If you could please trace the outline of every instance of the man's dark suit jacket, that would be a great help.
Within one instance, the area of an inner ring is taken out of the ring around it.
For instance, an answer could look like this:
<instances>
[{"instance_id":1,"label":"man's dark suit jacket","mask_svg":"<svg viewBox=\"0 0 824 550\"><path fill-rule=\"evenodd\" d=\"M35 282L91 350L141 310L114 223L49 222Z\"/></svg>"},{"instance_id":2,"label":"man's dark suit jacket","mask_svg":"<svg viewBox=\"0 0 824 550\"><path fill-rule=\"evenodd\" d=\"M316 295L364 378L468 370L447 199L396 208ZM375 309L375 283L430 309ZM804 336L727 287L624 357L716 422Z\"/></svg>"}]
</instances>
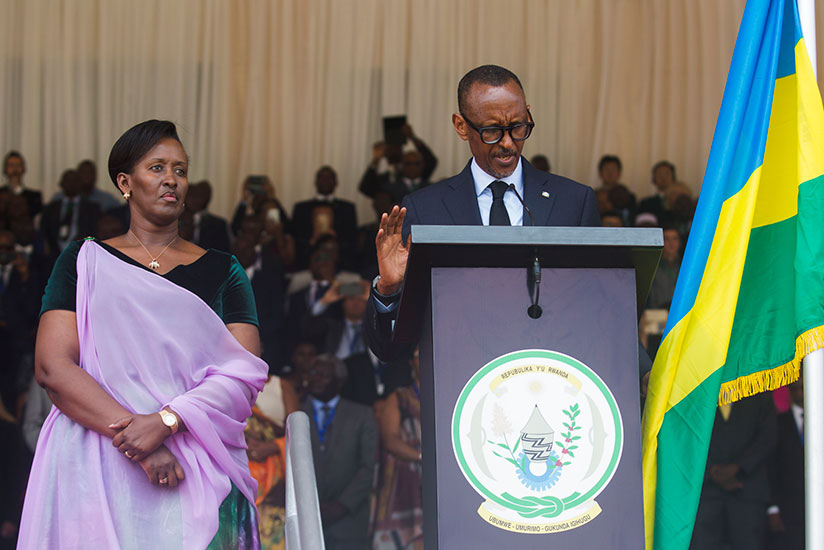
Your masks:
<instances>
[{"instance_id":1,"label":"man's dark suit jacket","mask_svg":"<svg viewBox=\"0 0 824 550\"><path fill-rule=\"evenodd\" d=\"M355 206L352 202L335 198L332 202L324 202L313 199L295 204L291 224L291 231L296 243L297 269L304 269L308 264L311 247L309 242L313 234L312 211L316 206L327 205L332 207L334 214L334 229L340 248L341 267L348 270L353 267L356 248L357 230L357 222Z\"/></svg>"},{"instance_id":2,"label":"man's dark suit jacket","mask_svg":"<svg viewBox=\"0 0 824 550\"><path fill-rule=\"evenodd\" d=\"M785 532L771 538L771 549L779 550L805 550L805 495L804 450L802 442L792 411L788 411L777 416L778 434L778 442L775 453L769 465L771 496L771 504L778 505L785 528Z\"/></svg>"},{"instance_id":3,"label":"man's dark suit jacket","mask_svg":"<svg viewBox=\"0 0 824 550\"><path fill-rule=\"evenodd\" d=\"M523 199L533 216L536 226L600 226L600 216L596 198L591 188L563 177L538 170L522 157L524 190ZM418 224L433 225L482 225L470 160L460 174L406 196L402 204L407 209L403 230L403 238L407 239L412 225ZM378 314L375 307L373 294L367 304L366 323L367 341L374 353L386 362L410 353L409 345L396 345L391 341L392 323L397 313L397 308L389 314ZM529 216L524 212L523 223L528 226L531 222Z\"/></svg>"},{"instance_id":4,"label":"man's dark suit jacket","mask_svg":"<svg viewBox=\"0 0 824 550\"><path fill-rule=\"evenodd\" d=\"M52 201L44 208L41 219L41 227L45 241L49 248L51 257L56 257L60 251L58 246L61 217L62 201ZM72 240L96 235L97 223L100 216L100 210L99 205L82 198L78 201L78 215L77 234L70 236Z\"/></svg>"},{"instance_id":5,"label":"man's dark suit jacket","mask_svg":"<svg viewBox=\"0 0 824 550\"><path fill-rule=\"evenodd\" d=\"M28 214L29 217L34 218L43 209L42 194L40 191L24 188L22 192L22 195L27 204ZM9 185L0 186L0 192L7 192L12 193L11 189Z\"/></svg>"},{"instance_id":6,"label":"man's dark suit jacket","mask_svg":"<svg viewBox=\"0 0 824 550\"><path fill-rule=\"evenodd\" d=\"M311 398L307 397L301 409L310 417L312 450L314 461L319 502L338 501L350 511L336 522L323 525L326 548L367 548L370 500L378 437L376 424L372 410L365 406L341 398L336 408L332 422L326 432L324 446L320 444Z\"/></svg>"},{"instance_id":7,"label":"man's dark suit jacket","mask_svg":"<svg viewBox=\"0 0 824 550\"><path fill-rule=\"evenodd\" d=\"M734 463L739 465L741 470L738 477L743 486L735 495L740 498L763 501L766 506L769 499L769 488L767 472L768 459L772 456L776 443L777 431L773 401L769 392L748 397L734 403L728 420L724 422L721 412L717 409L710 443L703 490L710 498L728 495L709 479L709 470L713 465Z\"/></svg>"},{"instance_id":8,"label":"man's dark suit jacket","mask_svg":"<svg viewBox=\"0 0 824 550\"><path fill-rule=\"evenodd\" d=\"M279 257L269 248L264 246L261 252L261 269L255 272L251 284L255 299L260 329L260 338L262 345L262 358L269 366L269 372L279 374L285 362L285 316L284 311L285 289L285 278L283 265Z\"/></svg>"},{"instance_id":9,"label":"man's dark suit jacket","mask_svg":"<svg viewBox=\"0 0 824 550\"><path fill-rule=\"evenodd\" d=\"M725 524L736 524L734 531L725 533L731 538L733 548L760 548L766 522L766 512L769 499L768 463L774 451L776 440L776 417L771 393L760 393L733 403L729 419L724 421L720 409L716 411L701 494L690 549L699 550L717 548L717 541L722 540ZM714 465L737 464L740 470L736 478L741 484L740 490L725 491L710 479L710 470Z\"/></svg>"},{"instance_id":10,"label":"man's dark suit jacket","mask_svg":"<svg viewBox=\"0 0 824 550\"><path fill-rule=\"evenodd\" d=\"M375 370L369 355L366 351L349 356L345 359L348 375L347 380L340 394L350 400L372 407L377 400L386 398L399 387L411 385L413 381L411 367L407 359L400 359L391 364L387 365L381 369L381 379L382 387L378 387Z\"/></svg>"}]
</instances>

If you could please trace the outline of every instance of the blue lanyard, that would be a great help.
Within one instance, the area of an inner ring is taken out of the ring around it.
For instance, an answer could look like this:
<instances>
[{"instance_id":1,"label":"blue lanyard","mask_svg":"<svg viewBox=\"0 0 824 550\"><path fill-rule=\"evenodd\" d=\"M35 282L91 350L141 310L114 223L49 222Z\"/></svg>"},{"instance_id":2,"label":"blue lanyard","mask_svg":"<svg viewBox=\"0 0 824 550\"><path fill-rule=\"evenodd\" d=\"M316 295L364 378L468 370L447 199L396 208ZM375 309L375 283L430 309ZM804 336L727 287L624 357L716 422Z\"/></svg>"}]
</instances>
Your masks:
<instances>
[{"instance_id":1,"label":"blue lanyard","mask_svg":"<svg viewBox=\"0 0 824 550\"><path fill-rule=\"evenodd\" d=\"M320 443L323 444L325 440L325 436L327 431L331 424L335 415L337 406L331 408L324 421L322 426L318 417L318 411L316 408L314 412L315 421L318 431L318 438Z\"/></svg>"}]
</instances>

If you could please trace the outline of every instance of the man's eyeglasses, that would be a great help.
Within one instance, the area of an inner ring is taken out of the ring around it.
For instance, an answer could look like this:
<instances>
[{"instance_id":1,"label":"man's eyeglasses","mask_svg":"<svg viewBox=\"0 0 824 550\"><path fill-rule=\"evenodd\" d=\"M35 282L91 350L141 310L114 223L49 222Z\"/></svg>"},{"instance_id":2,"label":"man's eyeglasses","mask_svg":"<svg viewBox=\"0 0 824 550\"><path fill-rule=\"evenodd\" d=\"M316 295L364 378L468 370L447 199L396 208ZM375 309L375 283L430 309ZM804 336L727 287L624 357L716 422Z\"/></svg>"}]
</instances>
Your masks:
<instances>
[{"instance_id":1,"label":"man's eyeglasses","mask_svg":"<svg viewBox=\"0 0 824 550\"><path fill-rule=\"evenodd\" d=\"M471 128L479 133L482 141L486 144L497 144L503 137L505 132L509 132L510 138L514 141L524 141L529 137L535 124L528 110L529 122L523 122L508 126L492 126L478 127L474 124L462 113L460 113L467 125Z\"/></svg>"}]
</instances>

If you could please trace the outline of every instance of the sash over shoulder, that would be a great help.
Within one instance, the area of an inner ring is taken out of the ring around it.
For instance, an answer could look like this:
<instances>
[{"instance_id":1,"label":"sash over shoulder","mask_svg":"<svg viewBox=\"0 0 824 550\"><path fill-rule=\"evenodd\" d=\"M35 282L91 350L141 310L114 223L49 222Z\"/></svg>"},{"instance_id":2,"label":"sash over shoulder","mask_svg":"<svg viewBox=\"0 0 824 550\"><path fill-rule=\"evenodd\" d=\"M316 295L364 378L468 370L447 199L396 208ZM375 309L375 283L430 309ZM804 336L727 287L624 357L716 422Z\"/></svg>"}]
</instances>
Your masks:
<instances>
[{"instance_id":1,"label":"sash over shoulder","mask_svg":"<svg viewBox=\"0 0 824 550\"><path fill-rule=\"evenodd\" d=\"M116 548L142 547L151 548L205 548L218 530L218 508L234 484L251 504L255 501L256 483L249 473L243 431L256 397L267 379L267 365L242 347L211 308L194 294L156 274L116 258L93 241L85 241L77 257L77 325L81 365L112 397L133 413L153 413L168 405L183 419L188 431L169 437L165 444L183 467L187 478L175 489L151 486L139 465L128 460L115 449L108 438L81 427L54 407L41 431L24 506L19 548L101 547Z\"/></svg>"}]
</instances>

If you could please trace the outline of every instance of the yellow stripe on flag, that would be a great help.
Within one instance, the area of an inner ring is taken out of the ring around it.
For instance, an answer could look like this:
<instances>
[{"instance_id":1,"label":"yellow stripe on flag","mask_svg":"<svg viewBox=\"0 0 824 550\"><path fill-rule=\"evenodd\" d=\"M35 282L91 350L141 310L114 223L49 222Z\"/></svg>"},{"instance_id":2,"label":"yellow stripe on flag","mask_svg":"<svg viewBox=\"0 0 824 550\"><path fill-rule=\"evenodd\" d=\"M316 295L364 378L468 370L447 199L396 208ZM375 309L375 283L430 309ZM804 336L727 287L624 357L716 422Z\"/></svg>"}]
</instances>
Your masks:
<instances>
[{"instance_id":1,"label":"yellow stripe on flag","mask_svg":"<svg viewBox=\"0 0 824 550\"><path fill-rule=\"evenodd\" d=\"M694 306L666 335L657 353L657 357L677 359L674 363L662 364L658 360L651 374L643 422L642 440L643 456L645 524L647 540L652 541L654 521L657 463L657 439L665 414L715 371L724 365L740 286L761 172L760 166L752 174L742 189L723 203L718 222L715 240L712 245Z\"/></svg>"}]
</instances>

